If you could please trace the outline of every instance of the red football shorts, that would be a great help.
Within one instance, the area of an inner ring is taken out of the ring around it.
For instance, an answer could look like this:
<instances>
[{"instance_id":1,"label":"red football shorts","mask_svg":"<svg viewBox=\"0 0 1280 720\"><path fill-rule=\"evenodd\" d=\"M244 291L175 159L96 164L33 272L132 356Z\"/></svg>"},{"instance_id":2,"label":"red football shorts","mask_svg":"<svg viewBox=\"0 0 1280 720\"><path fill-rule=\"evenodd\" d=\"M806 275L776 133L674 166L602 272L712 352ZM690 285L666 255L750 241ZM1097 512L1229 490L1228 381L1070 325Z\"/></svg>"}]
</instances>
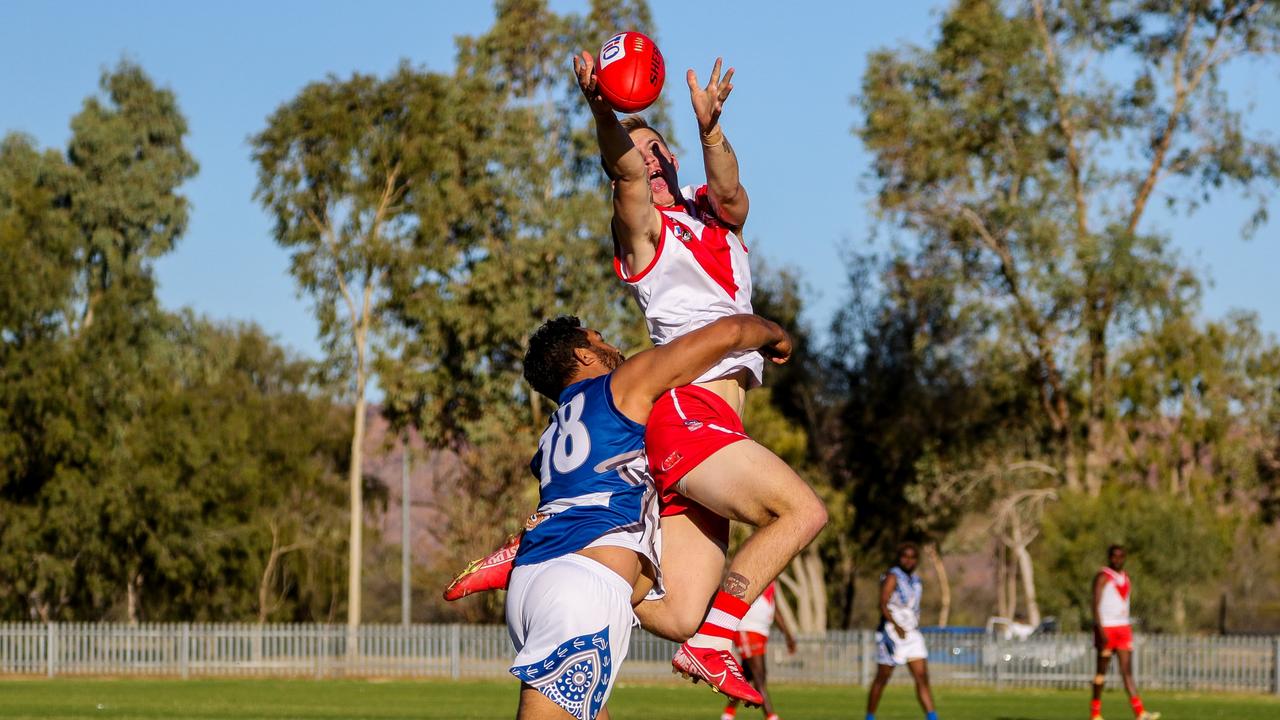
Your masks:
<instances>
[{"instance_id":1,"label":"red football shorts","mask_svg":"<svg viewBox=\"0 0 1280 720\"><path fill-rule=\"evenodd\" d=\"M735 640L740 656L744 659L755 657L761 657L766 654L768 641L768 636L763 634L747 631L748 632L739 631L736 636Z\"/></svg>"},{"instance_id":2,"label":"red football shorts","mask_svg":"<svg viewBox=\"0 0 1280 720\"><path fill-rule=\"evenodd\" d=\"M690 515L710 536L727 541L730 522L676 491L676 486L686 474L720 449L739 441L748 439L740 417L727 402L713 392L694 385L688 385L666 392L656 401L646 425L645 442L648 463L660 494L661 515L666 516L684 514Z\"/></svg>"},{"instance_id":3,"label":"red football shorts","mask_svg":"<svg viewBox=\"0 0 1280 720\"><path fill-rule=\"evenodd\" d=\"M1133 647L1133 639L1131 625L1120 626L1102 627L1102 644L1096 649L1103 650L1119 651L1117 650L1132 651Z\"/></svg>"}]
</instances>

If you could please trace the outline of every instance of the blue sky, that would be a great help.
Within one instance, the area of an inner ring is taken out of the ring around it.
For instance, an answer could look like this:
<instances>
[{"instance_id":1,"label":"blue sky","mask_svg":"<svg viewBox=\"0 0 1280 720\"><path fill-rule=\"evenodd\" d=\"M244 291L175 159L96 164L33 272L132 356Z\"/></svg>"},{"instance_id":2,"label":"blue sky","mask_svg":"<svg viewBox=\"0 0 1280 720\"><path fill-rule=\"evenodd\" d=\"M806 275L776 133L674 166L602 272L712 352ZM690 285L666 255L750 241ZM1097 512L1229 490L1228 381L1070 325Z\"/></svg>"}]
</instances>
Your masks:
<instances>
[{"instance_id":1,"label":"blue sky","mask_svg":"<svg viewBox=\"0 0 1280 720\"><path fill-rule=\"evenodd\" d=\"M492 20L491 4L483 1L338 3L317 1L185 3L142 1L112 3L9 1L0 6L0 131L22 130L46 146L65 147L69 119L94 90L101 70L126 57L141 64L154 79L175 91L190 126L189 147L201 165L200 175L183 188L193 205L189 229L176 251L158 263L161 299L169 307L189 306L213 318L253 320L292 347L312 356L319 352L312 315L287 272L288 258L271 240L269 219L251 197L256 181L246 138L261 129L268 114L310 81L355 72L386 74L402 59L442 72L452 68L455 35L481 33ZM687 149L699 147L682 71L692 65L704 79L717 53L737 69L735 89L722 121L742 159L744 180L753 198L749 239L770 261L799 268L808 287L809 321L823 327L843 297L841 247L864 247L874 226L865 179L869 160L850 131L857 117L849 99L857 89L867 52L886 45L926 42L934 30L937 2L801 2L781 7L777 3L651 0L668 72L667 97L674 111L678 141ZM1225 196L1190 218L1172 216L1157 207L1148 220L1171 234L1182 254L1212 279L1205 295L1205 314L1214 318L1235 307L1258 311L1267 330L1280 333L1280 294L1275 288L1280 261L1280 213L1250 241L1237 233L1251 207L1243 201ZM1270 69L1244 68L1227 78L1233 92L1257 104L1255 119L1280 135L1280 100L1267 96L1278 80L1274 64ZM579 9L585 2L552 0L557 10ZM699 172L686 163L686 182Z\"/></svg>"}]
</instances>

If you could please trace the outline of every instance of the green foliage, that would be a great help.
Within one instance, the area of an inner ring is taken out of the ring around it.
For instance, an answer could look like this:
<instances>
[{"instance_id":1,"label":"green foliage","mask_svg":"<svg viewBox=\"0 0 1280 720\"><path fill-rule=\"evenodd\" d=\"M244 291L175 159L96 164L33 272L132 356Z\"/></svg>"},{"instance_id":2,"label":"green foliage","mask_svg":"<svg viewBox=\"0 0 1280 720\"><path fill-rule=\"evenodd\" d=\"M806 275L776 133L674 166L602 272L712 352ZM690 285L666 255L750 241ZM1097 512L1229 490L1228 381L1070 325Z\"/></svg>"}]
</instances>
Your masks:
<instances>
[{"instance_id":1,"label":"green foliage","mask_svg":"<svg viewBox=\"0 0 1280 720\"><path fill-rule=\"evenodd\" d=\"M1219 516L1209 503L1186 501L1167 495L1120 488L1108 488L1096 499L1080 493L1066 494L1046 512L1041 542L1033 548L1038 562L1037 589L1047 613L1062 617L1066 628L1087 627L1092 621L1092 586L1099 567L1105 564L1109 544L1123 544L1128 552L1126 569L1134 580L1133 613L1146 631L1185 630L1185 609L1180 604L1197 600L1197 589L1220 578L1229 552L1232 522Z\"/></svg>"},{"instance_id":2,"label":"green foliage","mask_svg":"<svg viewBox=\"0 0 1280 720\"><path fill-rule=\"evenodd\" d=\"M24 137L8 136L0 148L0 401L0 618L250 619L258 613L261 588L268 585L275 617L314 617L331 607L333 466L343 455L327 396L311 379L311 365L291 357L253 327L218 327L188 314L176 316L161 312L154 296L153 261L173 249L186 224L187 201L177 190L197 167L183 145L186 125L171 92L155 87L138 67L125 64L102 77L103 98L90 98L72 122L73 135L66 154L36 151ZM273 542L299 545L271 575L263 572Z\"/></svg>"},{"instance_id":3,"label":"green foliage","mask_svg":"<svg viewBox=\"0 0 1280 720\"><path fill-rule=\"evenodd\" d=\"M625 348L643 343L643 325L613 273L606 180L599 163L594 134L567 61L576 48L596 48L615 27L648 27L648 11L644 2L596 2L587 16L554 13L540 0L498 2L495 25L482 35L458 39L458 69L448 80L455 116L435 131L459 158L457 174L430 178L433 187L457 181L457 194L436 198L422 191L409 205L419 228L412 245L412 262L393 275L387 306L390 342L377 367L389 416L395 424L416 426L430 445L457 451L463 470L441 502L455 526L477 528L476 533L448 533L440 565L456 567L498 542L537 501L525 468L549 408L522 382L520 363L528 334L547 317L573 313ZM461 609L473 619L496 617L501 608L476 602Z\"/></svg>"},{"instance_id":4,"label":"green foliage","mask_svg":"<svg viewBox=\"0 0 1280 720\"><path fill-rule=\"evenodd\" d=\"M1280 178L1280 145L1246 130L1244 118L1220 85L1220 70L1239 57L1272 59L1280 36L1280 13L1273 4L1228 0L1178 5L1116 1L1006 3L995 0L957 0L945 12L933 47L880 51L871 56L857 103L864 118L858 133L872 154L878 203L885 220L912 236L902 259L922 268L947 268L958 302L987 318L979 328L1018 353L1022 383L1041 400L1038 421L1069 486L1096 492L1118 467L1108 461L1123 450L1117 419L1124 410L1114 379L1117 351L1196 314L1199 285L1160 234L1144 230L1143 218L1157 188L1179 210L1190 211L1228 184L1260 198L1257 220L1265 217L1265 198Z\"/></svg>"}]
</instances>

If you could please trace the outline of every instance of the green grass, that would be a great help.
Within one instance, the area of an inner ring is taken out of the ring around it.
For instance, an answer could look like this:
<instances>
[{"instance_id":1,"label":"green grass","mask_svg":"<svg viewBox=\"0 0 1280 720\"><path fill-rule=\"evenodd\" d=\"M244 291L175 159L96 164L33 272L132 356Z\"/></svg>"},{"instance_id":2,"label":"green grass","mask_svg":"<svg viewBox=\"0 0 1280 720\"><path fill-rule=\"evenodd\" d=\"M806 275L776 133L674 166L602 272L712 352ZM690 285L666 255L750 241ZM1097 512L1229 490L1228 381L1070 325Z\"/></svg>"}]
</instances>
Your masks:
<instances>
[{"instance_id":1,"label":"green grass","mask_svg":"<svg viewBox=\"0 0 1280 720\"><path fill-rule=\"evenodd\" d=\"M0 718L192 718L201 720L259 718L358 718L373 719L426 718L448 720L513 718L518 688L514 682L409 682L233 680L93 680L59 679L51 681L13 680L0 682ZM945 688L935 690L942 719L947 720L1081 720L1087 716L1087 691L994 691ZM615 690L609 706L615 720L684 720L690 718L718 719L721 699L701 686L624 684ZM1221 718L1259 720L1280 718L1280 698L1262 696L1152 693L1144 697L1150 709L1162 711L1166 720ZM865 697L862 688L802 687L779 686L772 691L780 714L788 720L860 720ZM916 720L922 716L909 687L891 687L877 716L883 720ZM1122 692L1108 692L1103 708L1112 720L1132 718ZM757 711L740 711L739 717L748 720L762 717Z\"/></svg>"}]
</instances>

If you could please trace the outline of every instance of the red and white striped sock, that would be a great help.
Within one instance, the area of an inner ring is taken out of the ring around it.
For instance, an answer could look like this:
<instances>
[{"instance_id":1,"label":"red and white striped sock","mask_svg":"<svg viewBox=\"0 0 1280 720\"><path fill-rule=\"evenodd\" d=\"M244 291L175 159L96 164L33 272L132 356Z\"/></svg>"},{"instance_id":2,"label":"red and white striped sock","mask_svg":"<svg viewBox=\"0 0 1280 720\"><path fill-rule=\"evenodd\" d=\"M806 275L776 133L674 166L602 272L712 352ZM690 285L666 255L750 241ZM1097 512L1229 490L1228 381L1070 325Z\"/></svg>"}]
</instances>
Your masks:
<instances>
[{"instance_id":1,"label":"red and white striped sock","mask_svg":"<svg viewBox=\"0 0 1280 720\"><path fill-rule=\"evenodd\" d=\"M748 603L721 590L717 592L712 607L699 630L686 642L691 646L726 650L731 650L738 625L750 607Z\"/></svg>"}]
</instances>

